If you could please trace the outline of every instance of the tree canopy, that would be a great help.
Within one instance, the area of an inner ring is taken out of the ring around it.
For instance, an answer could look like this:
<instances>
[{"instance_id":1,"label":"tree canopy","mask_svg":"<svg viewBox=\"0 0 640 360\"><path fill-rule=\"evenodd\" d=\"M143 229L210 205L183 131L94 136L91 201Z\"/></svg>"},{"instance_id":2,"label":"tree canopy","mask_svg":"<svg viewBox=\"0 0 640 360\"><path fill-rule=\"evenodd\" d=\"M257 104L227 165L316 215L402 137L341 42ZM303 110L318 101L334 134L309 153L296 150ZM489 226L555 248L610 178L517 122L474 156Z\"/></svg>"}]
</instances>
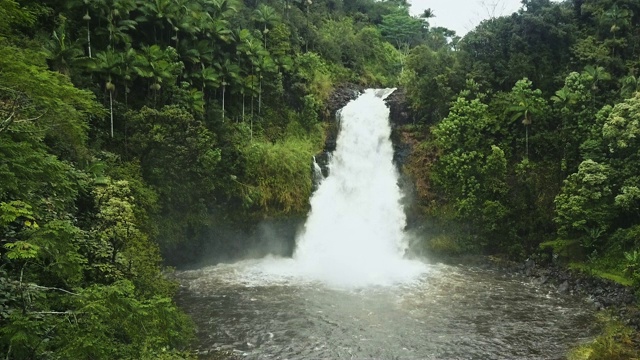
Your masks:
<instances>
[{"instance_id":1,"label":"tree canopy","mask_svg":"<svg viewBox=\"0 0 640 360\"><path fill-rule=\"evenodd\" d=\"M633 0L526 0L519 11L509 16L488 19L462 38L449 29L429 26L432 10L413 17L405 0L238 1L234 0L51 0L0 0L0 354L7 358L188 359L193 327L172 301L176 286L167 278L162 256L207 243L221 249L239 245L212 234L217 225L245 226L266 218L303 216L309 209L312 156L322 151L328 131L335 126L328 111L334 89L349 83L356 87L402 87L407 98L410 123L394 130L413 146L404 170L416 183L419 211L455 235L455 251L507 254L516 259L553 252L556 258L618 275L637 284L640 279L639 231L640 123L640 2Z\"/></svg>"}]
</instances>

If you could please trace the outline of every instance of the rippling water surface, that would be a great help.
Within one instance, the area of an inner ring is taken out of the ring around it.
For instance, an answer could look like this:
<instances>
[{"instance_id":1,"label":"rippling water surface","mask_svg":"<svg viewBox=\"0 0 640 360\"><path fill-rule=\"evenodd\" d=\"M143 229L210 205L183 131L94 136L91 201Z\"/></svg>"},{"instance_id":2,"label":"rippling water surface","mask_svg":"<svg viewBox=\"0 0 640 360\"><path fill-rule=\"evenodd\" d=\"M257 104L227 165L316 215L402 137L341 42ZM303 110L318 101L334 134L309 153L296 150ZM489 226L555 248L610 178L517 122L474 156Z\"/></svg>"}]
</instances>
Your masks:
<instances>
[{"instance_id":1,"label":"rippling water surface","mask_svg":"<svg viewBox=\"0 0 640 360\"><path fill-rule=\"evenodd\" d=\"M268 275L262 271L267 259L179 272L175 274L182 285L178 303L194 318L198 329L199 352L203 354L216 349L233 350L238 356L249 359L546 359L561 359L569 348L592 337L595 332L593 312L581 299L557 293L550 287L531 284L529 280L492 271L459 266L428 265L424 274L412 281L396 285L343 289L281 275Z\"/></svg>"}]
</instances>

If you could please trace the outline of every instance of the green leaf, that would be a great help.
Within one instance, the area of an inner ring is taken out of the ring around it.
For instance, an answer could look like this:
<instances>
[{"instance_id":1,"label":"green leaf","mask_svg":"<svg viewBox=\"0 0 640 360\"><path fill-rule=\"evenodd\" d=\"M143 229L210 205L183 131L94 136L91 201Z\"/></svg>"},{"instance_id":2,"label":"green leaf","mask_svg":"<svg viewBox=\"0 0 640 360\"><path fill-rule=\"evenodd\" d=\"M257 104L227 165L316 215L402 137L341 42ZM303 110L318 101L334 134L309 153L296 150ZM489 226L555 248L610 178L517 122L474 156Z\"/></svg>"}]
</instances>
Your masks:
<instances>
[{"instance_id":1,"label":"green leaf","mask_svg":"<svg viewBox=\"0 0 640 360\"><path fill-rule=\"evenodd\" d=\"M7 258L11 260L21 260L32 259L37 257L40 247L25 241L15 241L17 242L8 243L3 246L9 250L6 254Z\"/></svg>"}]
</instances>

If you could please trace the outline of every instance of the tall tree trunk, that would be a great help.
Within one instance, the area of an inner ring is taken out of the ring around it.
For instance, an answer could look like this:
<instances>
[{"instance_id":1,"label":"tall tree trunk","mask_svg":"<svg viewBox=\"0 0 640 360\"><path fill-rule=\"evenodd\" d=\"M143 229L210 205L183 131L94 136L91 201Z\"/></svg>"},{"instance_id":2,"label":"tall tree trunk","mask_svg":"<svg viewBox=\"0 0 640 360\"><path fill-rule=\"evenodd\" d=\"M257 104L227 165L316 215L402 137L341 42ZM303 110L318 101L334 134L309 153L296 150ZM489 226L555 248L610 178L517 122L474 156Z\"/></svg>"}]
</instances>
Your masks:
<instances>
[{"instance_id":1,"label":"tall tree trunk","mask_svg":"<svg viewBox=\"0 0 640 360\"><path fill-rule=\"evenodd\" d=\"M128 128L126 119L125 115L122 120L124 128L124 144L125 156L128 160ZM128 112L128 97L129 85L128 87L126 80L125 82L125 95L124 93L125 99L125 114L127 110Z\"/></svg>"},{"instance_id":2,"label":"tall tree trunk","mask_svg":"<svg viewBox=\"0 0 640 360\"><path fill-rule=\"evenodd\" d=\"M88 50L88 54L89 58L92 58L91 41L90 25L90 21L88 19L87 24L87 38L88 44L87 42Z\"/></svg>"},{"instance_id":3,"label":"tall tree trunk","mask_svg":"<svg viewBox=\"0 0 640 360\"><path fill-rule=\"evenodd\" d=\"M203 97L207 97L205 95L205 80L203 75L202 82L201 90L203 94ZM204 74L205 66L203 62L201 62L201 68L202 74Z\"/></svg>"},{"instance_id":4,"label":"tall tree trunk","mask_svg":"<svg viewBox=\"0 0 640 360\"><path fill-rule=\"evenodd\" d=\"M260 75L259 86L258 103L258 114L261 115L261 104L262 86L262 78Z\"/></svg>"},{"instance_id":5,"label":"tall tree trunk","mask_svg":"<svg viewBox=\"0 0 640 360\"><path fill-rule=\"evenodd\" d=\"M113 105L113 91L111 90L109 90L110 108L110 130L111 138L115 137L114 136L114 124Z\"/></svg>"},{"instance_id":6,"label":"tall tree trunk","mask_svg":"<svg viewBox=\"0 0 640 360\"><path fill-rule=\"evenodd\" d=\"M529 126L527 126L525 127L526 131L526 157L528 160L529 156L529 149L528 134Z\"/></svg>"},{"instance_id":7,"label":"tall tree trunk","mask_svg":"<svg viewBox=\"0 0 640 360\"><path fill-rule=\"evenodd\" d=\"M225 93L226 87L223 83L222 90L222 119L224 123L225 115Z\"/></svg>"},{"instance_id":8,"label":"tall tree trunk","mask_svg":"<svg viewBox=\"0 0 640 360\"><path fill-rule=\"evenodd\" d=\"M307 27L305 32L307 36L307 37L304 42L304 52L307 53L309 52L309 2L307 2Z\"/></svg>"}]
</instances>

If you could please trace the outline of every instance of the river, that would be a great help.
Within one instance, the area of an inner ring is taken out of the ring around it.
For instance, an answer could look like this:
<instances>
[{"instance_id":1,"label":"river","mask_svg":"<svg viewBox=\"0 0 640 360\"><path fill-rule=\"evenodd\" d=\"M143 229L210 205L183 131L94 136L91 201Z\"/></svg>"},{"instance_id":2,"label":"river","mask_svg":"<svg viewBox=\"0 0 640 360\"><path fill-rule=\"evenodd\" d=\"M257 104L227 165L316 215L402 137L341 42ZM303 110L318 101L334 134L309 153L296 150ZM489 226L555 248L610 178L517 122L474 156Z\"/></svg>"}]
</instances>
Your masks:
<instances>
[{"instance_id":1,"label":"river","mask_svg":"<svg viewBox=\"0 0 640 360\"><path fill-rule=\"evenodd\" d=\"M181 285L179 304L195 319L199 343L198 348L202 359L207 359L206 353L213 350L231 350L240 358L253 359L424 359L444 360L465 359L562 359L569 348L590 339L597 333L593 309L581 299L567 294L558 294L553 287L535 284L528 279L496 271L465 266L431 265L425 273L413 281L391 286L369 286L361 288L335 288L319 282L266 278L254 269L266 260L235 263L176 273Z\"/></svg>"}]
</instances>

